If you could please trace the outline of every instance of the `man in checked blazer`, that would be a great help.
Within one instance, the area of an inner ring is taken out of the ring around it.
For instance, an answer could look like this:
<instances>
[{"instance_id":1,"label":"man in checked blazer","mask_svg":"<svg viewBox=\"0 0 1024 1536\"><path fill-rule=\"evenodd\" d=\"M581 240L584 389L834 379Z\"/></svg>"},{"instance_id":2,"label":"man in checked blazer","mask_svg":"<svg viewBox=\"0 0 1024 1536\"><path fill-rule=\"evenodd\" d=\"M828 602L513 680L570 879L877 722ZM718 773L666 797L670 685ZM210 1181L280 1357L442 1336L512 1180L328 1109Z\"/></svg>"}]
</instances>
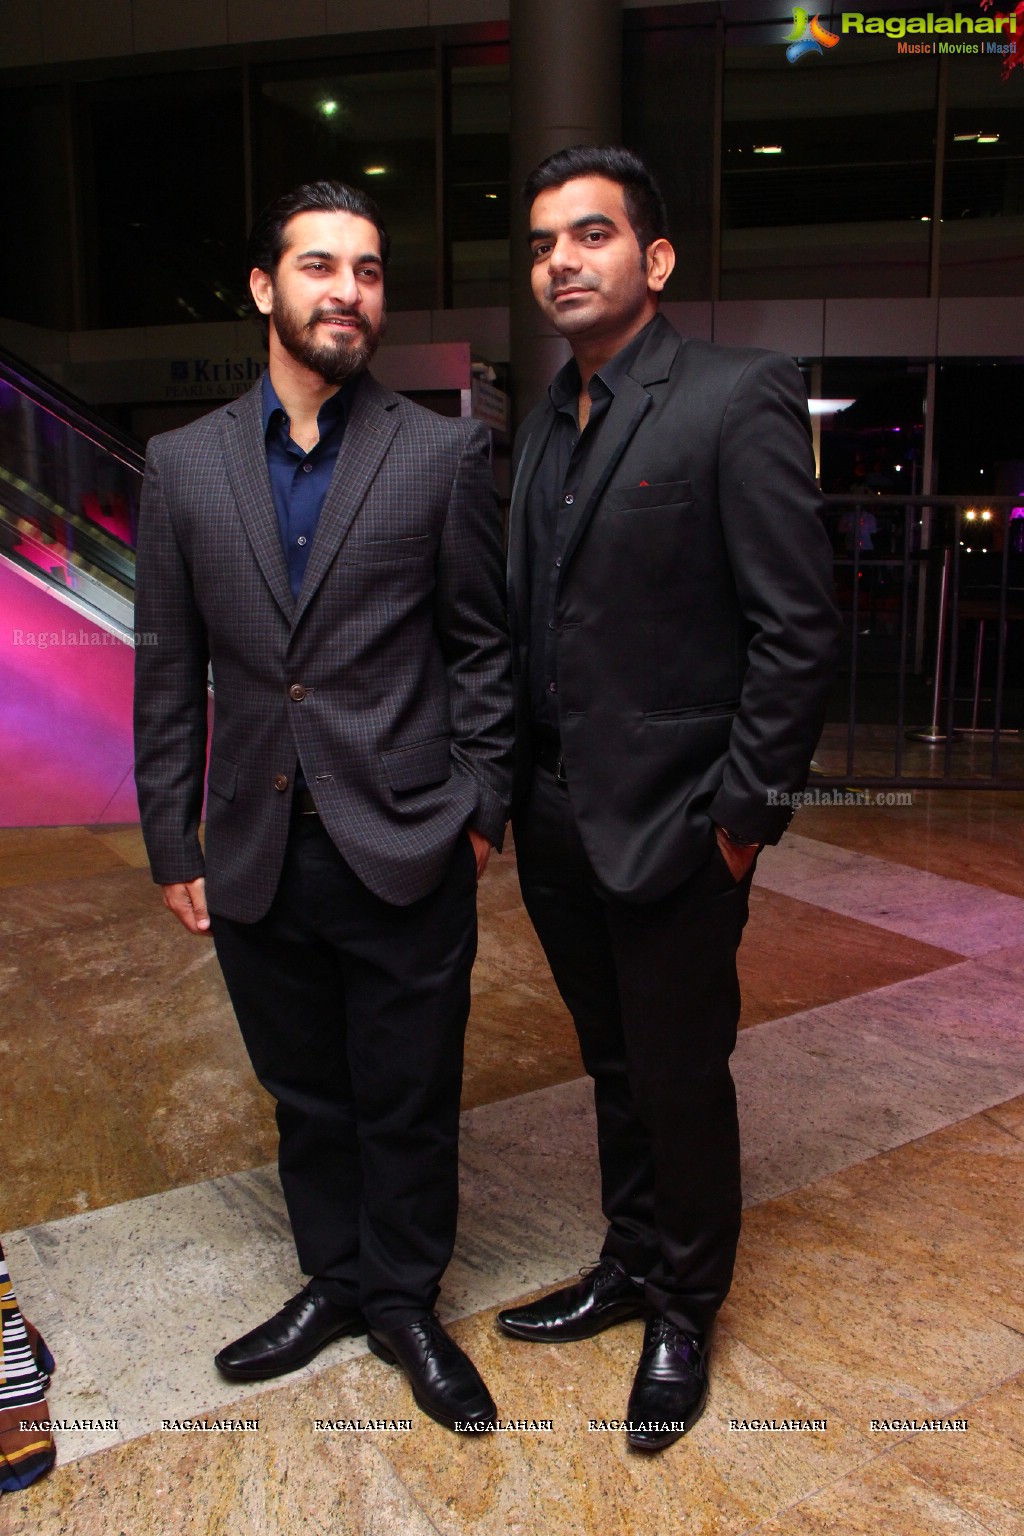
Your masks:
<instances>
[{"instance_id":1,"label":"man in checked blazer","mask_svg":"<svg viewBox=\"0 0 1024 1536\"><path fill-rule=\"evenodd\" d=\"M778 840L792 814L785 803L804 783L819 731L837 643L829 544L821 527L803 384L793 361L771 353L684 341L658 313L658 297L674 265L662 199L643 162L625 149L577 148L552 155L527 181L534 296L574 353L520 431L510 522L510 588L519 713L515 837L524 899L578 1032L585 1067L594 1079L606 1236L598 1263L576 1284L499 1315L499 1326L518 1338L549 1343L582 1338L646 1312L648 1325L627 1411L629 1441L638 1450L658 1450L692 1427L706 1402L708 1334L731 1281L740 1221L739 1135L730 1061L740 1011L736 959L758 847Z\"/></svg>"},{"instance_id":2,"label":"man in checked blazer","mask_svg":"<svg viewBox=\"0 0 1024 1536\"><path fill-rule=\"evenodd\" d=\"M251 292L269 340L269 371L247 395L188 426L149 444L137 564L137 621L157 642L137 652L136 773L146 847L166 904L192 934L211 934L254 1070L277 1104L280 1175L306 1286L283 1310L217 1355L218 1368L231 1379L256 1380L298 1368L334 1337L368 1331L373 1352L405 1370L420 1407L453 1430L495 1417L494 1403L473 1365L442 1328L433 1309L456 1234L458 1117L470 972L476 948L476 881L503 832L510 784L511 702L499 516L479 425L440 418L385 389L365 370L382 332L388 239L375 204L358 190L327 181L304 185L265 209L250 236ZM207 669L211 660L215 695L204 856L198 837L206 767Z\"/></svg>"}]
</instances>

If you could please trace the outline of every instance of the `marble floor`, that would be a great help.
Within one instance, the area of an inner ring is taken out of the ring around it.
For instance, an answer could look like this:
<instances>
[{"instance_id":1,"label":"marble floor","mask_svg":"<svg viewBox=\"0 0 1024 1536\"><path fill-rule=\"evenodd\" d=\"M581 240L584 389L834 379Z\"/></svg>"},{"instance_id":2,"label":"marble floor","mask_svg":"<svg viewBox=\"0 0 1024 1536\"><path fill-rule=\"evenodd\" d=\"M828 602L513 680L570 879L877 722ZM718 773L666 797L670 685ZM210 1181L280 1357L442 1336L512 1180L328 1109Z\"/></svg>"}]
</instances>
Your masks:
<instances>
[{"instance_id":1,"label":"marble floor","mask_svg":"<svg viewBox=\"0 0 1024 1536\"><path fill-rule=\"evenodd\" d=\"M300 1284L274 1168L274 1117L245 1060L209 945L180 933L160 907L134 827L0 828L0 1053L7 1067L0 1230L19 1299L58 1357L48 1404L54 1417L116 1426L60 1431L55 1473L22 1494L0 1497L3 1536L300 1536L607 1536L707 1533L1024 1536L1024 1264L1020 1236L1024 1173L1024 795L917 791L910 806L852 805L805 807L784 843L761 858L743 950L744 1024L734 1060L744 1135L745 1216L736 1279L716 1332L710 1406L693 1433L657 1458L643 1458L589 1421L623 1417L642 1328L639 1321L561 1349L516 1344L493 1329L497 1307L571 1277L600 1243L592 1107L572 1033L518 899L512 851L493 861L481 889L481 938L467 1056L459 1249L442 1291L441 1313L478 1363L505 1419L550 1420L553 1428L463 1441L420 1415L401 1377L347 1339L280 1383L243 1389L217 1377L211 1355L227 1339L266 1315ZM162 1426L198 1416L256 1423L252 1429L193 1433ZM410 1429L328 1432L317 1421L411 1420ZM807 1431L756 1428L769 1420L819 1423Z\"/></svg>"}]
</instances>

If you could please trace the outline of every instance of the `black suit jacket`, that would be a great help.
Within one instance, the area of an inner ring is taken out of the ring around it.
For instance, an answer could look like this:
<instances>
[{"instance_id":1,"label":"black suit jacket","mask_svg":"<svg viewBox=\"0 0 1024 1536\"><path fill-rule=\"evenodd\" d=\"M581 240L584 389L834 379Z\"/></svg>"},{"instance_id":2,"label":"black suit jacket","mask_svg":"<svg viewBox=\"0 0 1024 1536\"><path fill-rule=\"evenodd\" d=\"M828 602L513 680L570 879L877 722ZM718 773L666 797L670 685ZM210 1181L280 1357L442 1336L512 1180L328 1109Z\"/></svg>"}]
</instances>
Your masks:
<instances>
[{"instance_id":1,"label":"black suit jacket","mask_svg":"<svg viewBox=\"0 0 1024 1536\"><path fill-rule=\"evenodd\" d=\"M210 910L243 922L264 915L277 888L288 834L293 783L299 759L326 829L350 866L369 889L393 904L408 905L436 886L467 823L500 844L511 779L511 688L502 585L501 529L480 425L440 417L387 390L367 375L356 393L297 603L292 597L267 468L259 387L186 428L152 439L148 452L137 562L136 774L144 833L155 880L167 884L206 875ZM198 834L205 781L208 659L215 693L204 865Z\"/></svg>"},{"instance_id":2,"label":"black suit jacket","mask_svg":"<svg viewBox=\"0 0 1024 1536\"><path fill-rule=\"evenodd\" d=\"M830 546L821 525L804 386L794 362L774 353L683 340L660 315L616 395L587 462L559 575L556 611L558 710L570 797L588 857L605 889L628 900L655 900L673 890L707 857L716 822L749 841L776 842L793 812L776 798L801 789L820 730L838 642ZM527 492L554 418L547 398L529 415L519 435L510 522L510 592L520 714L521 765L530 761L526 682L530 592L526 514Z\"/></svg>"}]
</instances>

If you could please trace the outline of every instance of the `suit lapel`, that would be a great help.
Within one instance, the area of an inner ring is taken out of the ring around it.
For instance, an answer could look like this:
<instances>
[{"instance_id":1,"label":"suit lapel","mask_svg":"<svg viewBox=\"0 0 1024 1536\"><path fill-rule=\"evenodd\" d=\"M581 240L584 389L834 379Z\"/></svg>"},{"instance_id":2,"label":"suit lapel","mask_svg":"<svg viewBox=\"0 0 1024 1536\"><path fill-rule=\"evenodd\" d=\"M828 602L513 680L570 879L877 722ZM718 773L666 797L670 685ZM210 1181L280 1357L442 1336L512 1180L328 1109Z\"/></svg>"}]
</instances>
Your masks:
<instances>
[{"instance_id":1,"label":"suit lapel","mask_svg":"<svg viewBox=\"0 0 1024 1536\"><path fill-rule=\"evenodd\" d=\"M276 601L286 616L291 619L294 606L269 477L262 419L262 386L258 383L228 409L224 419L223 436L226 467L244 527L263 575Z\"/></svg>"},{"instance_id":2,"label":"suit lapel","mask_svg":"<svg viewBox=\"0 0 1024 1536\"><path fill-rule=\"evenodd\" d=\"M294 614L294 624L298 623L331 565L398 430L397 396L382 386L371 375L366 375L358 388L349 414L342 445L318 521L311 554Z\"/></svg>"},{"instance_id":3,"label":"suit lapel","mask_svg":"<svg viewBox=\"0 0 1024 1536\"><path fill-rule=\"evenodd\" d=\"M512 488L509 517L509 577L510 617L513 643L525 646L529 635L530 585L529 579L527 522L527 500L532 480L540 461L553 425L554 413L549 407L535 424L524 445Z\"/></svg>"},{"instance_id":4,"label":"suit lapel","mask_svg":"<svg viewBox=\"0 0 1024 1536\"><path fill-rule=\"evenodd\" d=\"M589 454L575 499L573 519L568 528L560 580L565 578L565 571L607 485L640 422L652 403L650 395L631 378L627 377L616 393L601 432L600 444L603 451L600 455L593 451Z\"/></svg>"},{"instance_id":5,"label":"suit lapel","mask_svg":"<svg viewBox=\"0 0 1024 1536\"><path fill-rule=\"evenodd\" d=\"M660 314L653 321L640 353L616 392L606 419L602 425L598 444L589 453L575 499L573 520L569 526L559 582L564 582L568 565L630 441L653 402L647 386L667 380L681 339Z\"/></svg>"}]
</instances>

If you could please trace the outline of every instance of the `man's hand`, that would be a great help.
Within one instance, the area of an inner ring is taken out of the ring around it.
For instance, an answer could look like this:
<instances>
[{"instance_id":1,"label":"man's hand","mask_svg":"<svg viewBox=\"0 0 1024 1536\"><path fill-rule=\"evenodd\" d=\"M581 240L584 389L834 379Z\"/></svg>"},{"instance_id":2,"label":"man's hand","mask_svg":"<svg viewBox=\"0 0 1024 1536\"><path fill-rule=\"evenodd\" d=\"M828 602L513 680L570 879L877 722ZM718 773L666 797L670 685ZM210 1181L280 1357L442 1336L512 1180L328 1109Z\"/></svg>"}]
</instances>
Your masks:
<instances>
[{"instance_id":1,"label":"man's hand","mask_svg":"<svg viewBox=\"0 0 1024 1536\"><path fill-rule=\"evenodd\" d=\"M722 827L716 826L716 836L719 848L734 879L738 883L746 874L750 868L758 851L758 844L743 845L737 844L728 837Z\"/></svg>"},{"instance_id":2,"label":"man's hand","mask_svg":"<svg viewBox=\"0 0 1024 1536\"><path fill-rule=\"evenodd\" d=\"M473 849L476 862L477 876L478 880L482 877L487 865L492 848L492 844L481 834L470 826L468 833Z\"/></svg>"},{"instance_id":3,"label":"man's hand","mask_svg":"<svg viewBox=\"0 0 1024 1536\"><path fill-rule=\"evenodd\" d=\"M190 933L200 936L209 934L210 922L205 900L205 881L202 876L190 882L166 884L161 887L164 903Z\"/></svg>"}]
</instances>

